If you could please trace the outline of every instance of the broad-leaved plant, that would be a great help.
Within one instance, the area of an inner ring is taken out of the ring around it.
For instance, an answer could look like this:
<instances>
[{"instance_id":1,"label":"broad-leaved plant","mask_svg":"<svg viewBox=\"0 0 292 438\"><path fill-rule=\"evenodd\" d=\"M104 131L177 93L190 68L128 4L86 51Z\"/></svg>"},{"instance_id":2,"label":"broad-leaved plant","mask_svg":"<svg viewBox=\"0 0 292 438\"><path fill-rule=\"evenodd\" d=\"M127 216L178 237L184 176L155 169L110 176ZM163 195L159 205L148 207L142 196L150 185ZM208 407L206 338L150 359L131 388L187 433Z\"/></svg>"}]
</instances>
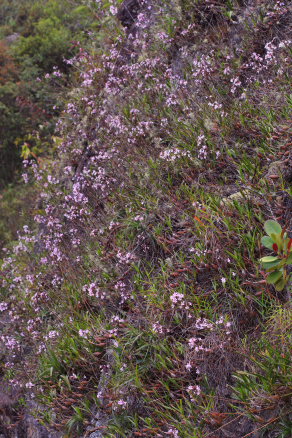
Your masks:
<instances>
[{"instance_id":1,"label":"broad-leaved plant","mask_svg":"<svg viewBox=\"0 0 292 438\"><path fill-rule=\"evenodd\" d=\"M266 280L268 284L273 284L277 291L282 291L292 278L292 275L288 271L288 265L292 264L292 238L288 238L287 232L283 229L279 223L273 220L269 220L265 222L264 226L267 236L264 236L261 241L265 247L274 251L277 255L272 255L266 256L260 259L263 267L269 274Z\"/></svg>"}]
</instances>

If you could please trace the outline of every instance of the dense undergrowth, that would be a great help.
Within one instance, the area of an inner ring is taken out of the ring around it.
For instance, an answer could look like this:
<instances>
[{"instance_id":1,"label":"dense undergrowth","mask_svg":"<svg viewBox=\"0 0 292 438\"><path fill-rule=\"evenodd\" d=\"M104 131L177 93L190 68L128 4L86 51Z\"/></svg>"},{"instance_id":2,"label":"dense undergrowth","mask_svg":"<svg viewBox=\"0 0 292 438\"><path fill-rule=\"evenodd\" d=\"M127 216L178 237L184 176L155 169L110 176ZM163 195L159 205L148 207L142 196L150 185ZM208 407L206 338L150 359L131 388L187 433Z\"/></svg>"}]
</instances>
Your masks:
<instances>
[{"instance_id":1,"label":"dense undergrowth","mask_svg":"<svg viewBox=\"0 0 292 438\"><path fill-rule=\"evenodd\" d=\"M24 179L34 191L37 201L29 211L34 217L34 225L22 228L17 242L6 249L1 269L2 287L0 308L2 312L2 381L17 389L19 400L12 417L16 427L30 399L37 400L34 413L41 421L68 437L91 436L99 429L104 437L162 437L199 438L291 437L292 430L291 304L286 290L279 292L267 283L259 259L270 252L261 246L264 220L277 219L291 237L292 216L291 167L291 2L228 0L167 1L132 0L121 3L97 1L90 5L96 12L100 25L98 35L70 61L76 71L76 86L68 93L55 135L56 157L39 161L30 156L25 161ZM6 424L0 431L8 436L13 425Z\"/></svg>"},{"instance_id":2,"label":"dense undergrowth","mask_svg":"<svg viewBox=\"0 0 292 438\"><path fill-rule=\"evenodd\" d=\"M89 35L94 35L98 27L94 10L74 0L65 0L61 2L54 0L24 0L2 0L0 6L0 97L1 101L0 110L0 190L8 183L14 182L21 163L21 152L23 157L28 155L40 158L52 153L54 144L52 138L56 121L62 109L62 96L74 82L74 74L66 61L79 51L77 41L81 44L86 45Z\"/></svg>"},{"instance_id":3,"label":"dense undergrowth","mask_svg":"<svg viewBox=\"0 0 292 438\"><path fill-rule=\"evenodd\" d=\"M54 136L55 125L63 108L64 97L74 85L78 74L67 61L79 52L79 44L85 47L97 33L99 26L94 9L77 1L33 0L2 0L0 4L0 168L0 197L5 197L0 206L0 248L16 237L15 229L24 225L17 218L17 210L13 206L27 210L29 191L19 182L23 158L35 159L41 164L43 160L55 155L56 147L56 140ZM14 199L11 207L9 199Z\"/></svg>"}]
</instances>

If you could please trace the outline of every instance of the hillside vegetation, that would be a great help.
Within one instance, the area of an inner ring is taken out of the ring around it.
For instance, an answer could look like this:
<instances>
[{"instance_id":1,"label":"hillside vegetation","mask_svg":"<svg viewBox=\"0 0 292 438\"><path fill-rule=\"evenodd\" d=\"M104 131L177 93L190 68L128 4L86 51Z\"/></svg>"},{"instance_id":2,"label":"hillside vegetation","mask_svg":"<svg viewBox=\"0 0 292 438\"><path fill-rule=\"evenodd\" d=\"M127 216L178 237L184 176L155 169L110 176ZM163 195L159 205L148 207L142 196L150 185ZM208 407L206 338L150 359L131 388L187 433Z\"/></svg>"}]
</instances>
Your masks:
<instances>
[{"instance_id":1,"label":"hillside vegetation","mask_svg":"<svg viewBox=\"0 0 292 438\"><path fill-rule=\"evenodd\" d=\"M10 83L18 73L14 59L25 59L43 73L37 86L44 95L43 111L51 111L51 104L58 107L44 150L40 124L36 129L38 142L28 143L22 149L24 160L20 193L15 200L11 186L3 194L2 207L18 216L23 204L22 217L8 227L20 226L17 239L6 244L0 266L0 386L0 433L6 438L32 438L30 416L35 415L44 437L116 438L121 437L172 438L288 438L292 436L292 319L290 266L284 283L277 273L267 278L267 267L273 270L284 251L289 262L292 235L291 42L292 7L289 1L251 0L141 0L47 1L43 9L34 3L33 32L27 19L20 22L22 35L10 53L2 45ZM14 114L6 118L13 140L21 125L15 120L14 100L6 105ZM261 238L267 233L278 241L263 247ZM71 32L76 35L73 53L68 48ZM7 3L7 10L14 12L14 2ZM281 248L281 237L287 238L286 248ZM32 123L25 135L32 135Z\"/></svg>"},{"instance_id":2,"label":"hillside vegetation","mask_svg":"<svg viewBox=\"0 0 292 438\"><path fill-rule=\"evenodd\" d=\"M79 51L78 44L86 45L89 36L92 37L98 28L94 10L78 1L34 0L2 0L0 6L0 170L0 191L4 199L0 209L0 249L7 240L15 239L15 230L25 223L25 219L12 218L14 210L8 207L11 203L27 212L30 196L29 191L18 184L21 171L22 158L33 158L37 160L53 155L55 151L54 132L56 123L63 107L63 96L74 83L76 73L66 61ZM10 185L8 190L2 191Z\"/></svg>"}]
</instances>

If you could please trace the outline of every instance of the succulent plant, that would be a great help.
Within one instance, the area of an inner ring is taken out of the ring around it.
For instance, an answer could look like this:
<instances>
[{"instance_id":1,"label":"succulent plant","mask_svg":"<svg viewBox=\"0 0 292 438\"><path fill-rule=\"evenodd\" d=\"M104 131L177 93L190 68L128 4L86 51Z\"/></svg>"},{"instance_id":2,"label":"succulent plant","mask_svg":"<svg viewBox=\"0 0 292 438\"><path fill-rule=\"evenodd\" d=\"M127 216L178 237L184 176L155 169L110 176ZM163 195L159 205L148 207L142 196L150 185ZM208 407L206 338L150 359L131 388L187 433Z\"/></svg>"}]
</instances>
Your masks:
<instances>
[{"instance_id":1,"label":"succulent plant","mask_svg":"<svg viewBox=\"0 0 292 438\"><path fill-rule=\"evenodd\" d=\"M288 265L292 264L292 238L288 238L287 232L283 229L279 223L273 220L269 220L264 223L264 228L267 234L266 236L262 237L261 242L265 247L274 251L277 255L272 255L266 256L260 259L263 267L269 274L266 280L268 284L273 284L277 291L282 291L287 285L292 276L288 272Z\"/></svg>"}]
</instances>

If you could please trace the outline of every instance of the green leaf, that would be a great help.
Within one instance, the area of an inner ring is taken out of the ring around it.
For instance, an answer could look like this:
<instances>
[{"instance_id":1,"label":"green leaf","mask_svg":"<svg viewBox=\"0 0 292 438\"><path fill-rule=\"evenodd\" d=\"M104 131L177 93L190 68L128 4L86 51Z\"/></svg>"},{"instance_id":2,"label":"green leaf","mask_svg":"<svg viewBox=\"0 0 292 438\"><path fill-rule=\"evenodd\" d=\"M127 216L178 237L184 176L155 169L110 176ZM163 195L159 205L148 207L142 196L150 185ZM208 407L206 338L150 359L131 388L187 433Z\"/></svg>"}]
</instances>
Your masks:
<instances>
[{"instance_id":1,"label":"green leaf","mask_svg":"<svg viewBox=\"0 0 292 438\"><path fill-rule=\"evenodd\" d=\"M269 249L273 249L273 247L272 247L274 242L273 241L270 236L264 236L261 240L262 245Z\"/></svg>"},{"instance_id":2,"label":"green leaf","mask_svg":"<svg viewBox=\"0 0 292 438\"><path fill-rule=\"evenodd\" d=\"M266 256L262 258L259 260L263 263L268 263L273 262L277 260L279 260L277 256Z\"/></svg>"},{"instance_id":3,"label":"green leaf","mask_svg":"<svg viewBox=\"0 0 292 438\"><path fill-rule=\"evenodd\" d=\"M268 235L271 236L272 233L277 234L281 234L282 230L282 229L279 223L273 220L269 220L265 222L264 227L265 230Z\"/></svg>"},{"instance_id":4,"label":"green leaf","mask_svg":"<svg viewBox=\"0 0 292 438\"><path fill-rule=\"evenodd\" d=\"M283 240L281 236L281 234L279 234L271 233L271 237L274 242L278 245L279 250L282 250L283 248Z\"/></svg>"},{"instance_id":5,"label":"green leaf","mask_svg":"<svg viewBox=\"0 0 292 438\"><path fill-rule=\"evenodd\" d=\"M291 253L286 260L286 264L292 264L292 253Z\"/></svg>"},{"instance_id":6,"label":"green leaf","mask_svg":"<svg viewBox=\"0 0 292 438\"><path fill-rule=\"evenodd\" d=\"M282 291L286 285L286 282L283 278L279 280L274 286L277 291Z\"/></svg>"},{"instance_id":7,"label":"green leaf","mask_svg":"<svg viewBox=\"0 0 292 438\"><path fill-rule=\"evenodd\" d=\"M289 242L291 240L288 238L284 238L283 236L283 248L285 252L287 251Z\"/></svg>"},{"instance_id":8,"label":"green leaf","mask_svg":"<svg viewBox=\"0 0 292 438\"><path fill-rule=\"evenodd\" d=\"M271 271L276 270L273 268L277 268L277 270L284 265L283 261L279 260L273 261L275 262L265 263L261 263L263 264L263 268L267 270L267 271Z\"/></svg>"},{"instance_id":9,"label":"green leaf","mask_svg":"<svg viewBox=\"0 0 292 438\"><path fill-rule=\"evenodd\" d=\"M267 278L266 280L268 284L274 284L278 282L283 275L281 271L275 271L271 273L270 273Z\"/></svg>"}]
</instances>

